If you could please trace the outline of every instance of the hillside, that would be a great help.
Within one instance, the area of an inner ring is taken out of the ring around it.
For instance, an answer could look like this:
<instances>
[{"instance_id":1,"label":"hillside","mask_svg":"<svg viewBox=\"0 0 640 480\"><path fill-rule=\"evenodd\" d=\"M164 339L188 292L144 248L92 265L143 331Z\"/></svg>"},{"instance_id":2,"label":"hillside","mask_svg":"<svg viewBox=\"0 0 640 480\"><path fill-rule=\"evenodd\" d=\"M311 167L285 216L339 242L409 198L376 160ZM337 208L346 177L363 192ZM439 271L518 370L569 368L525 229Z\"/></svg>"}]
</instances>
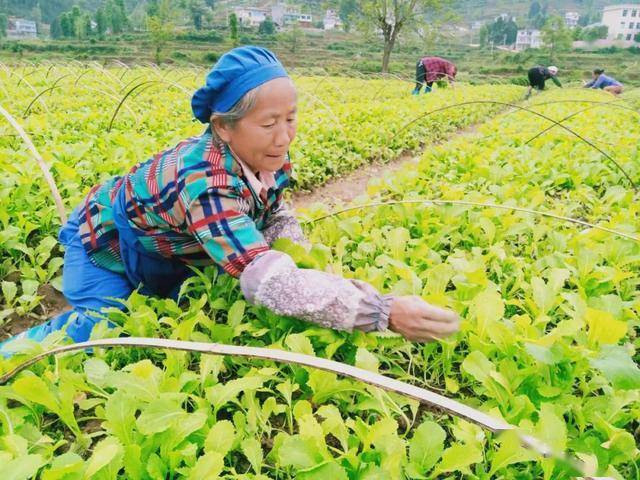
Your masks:
<instances>
[{"instance_id":1,"label":"hillside","mask_svg":"<svg viewBox=\"0 0 640 480\"><path fill-rule=\"evenodd\" d=\"M0 13L39 20L45 23L50 23L55 17L77 5L83 10L95 12L98 7L106 2L105 0L0 0ZM504 13L523 19L527 17L532 1L502 0L451 0L449 7L458 14L463 22L469 22L487 20ZM590 14L592 19L601 13L603 6L620 3L620 0L562 0L550 1L538 0L546 9L548 13L555 13L562 14L567 11L576 11L583 15ZM327 2L321 2L317 0L304 0L297 2L302 9L317 16L328 6L338 7L340 0L331 0ZM268 0L217 0L216 5L216 10L227 8L232 5L263 5ZM128 12L139 11L144 8L145 0L124 0Z\"/></svg>"},{"instance_id":2,"label":"hillside","mask_svg":"<svg viewBox=\"0 0 640 480\"><path fill-rule=\"evenodd\" d=\"M75 5L79 5L82 9L94 11L103 3L103 0L48 0L44 1L38 0L0 0L0 12L12 16L17 16L32 19L36 19L40 15L40 20L48 24L61 13L70 10ZM40 12L38 14L38 6Z\"/></svg>"},{"instance_id":3,"label":"hillside","mask_svg":"<svg viewBox=\"0 0 640 480\"><path fill-rule=\"evenodd\" d=\"M453 7L455 11L469 21L484 20L493 18L503 13L506 13L519 18L523 18L528 16L531 1L501 0L454 0ZM622 3L620 0L565 0L547 1L539 0L540 4L547 5L547 12L562 14L567 11L578 11L581 15L590 14L599 14L604 6Z\"/></svg>"}]
</instances>

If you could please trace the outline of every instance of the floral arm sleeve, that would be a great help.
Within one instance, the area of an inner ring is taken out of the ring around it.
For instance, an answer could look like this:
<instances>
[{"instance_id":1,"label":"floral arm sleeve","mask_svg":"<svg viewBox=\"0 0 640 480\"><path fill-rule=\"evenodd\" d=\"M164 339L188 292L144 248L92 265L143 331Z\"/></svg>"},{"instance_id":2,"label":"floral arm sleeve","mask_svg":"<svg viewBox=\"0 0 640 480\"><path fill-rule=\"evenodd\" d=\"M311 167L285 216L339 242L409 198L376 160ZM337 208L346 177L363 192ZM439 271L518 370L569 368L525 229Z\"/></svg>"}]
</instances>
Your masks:
<instances>
[{"instance_id":1,"label":"floral arm sleeve","mask_svg":"<svg viewBox=\"0 0 640 480\"><path fill-rule=\"evenodd\" d=\"M379 294L372 286L364 282L347 279L316 270L299 269L288 255L269 249L267 238L272 239L302 235L300 227L294 219L286 214L269 225L265 230L265 235L259 231L251 218L242 212L238 197L234 192L224 189L211 189L191 203L187 213L187 220L190 230L212 259L228 273L239 278L244 295L250 303L262 305L279 314L296 317L327 327L342 330L360 329L365 331L386 330L392 297Z\"/></svg>"},{"instance_id":2,"label":"floral arm sleeve","mask_svg":"<svg viewBox=\"0 0 640 480\"><path fill-rule=\"evenodd\" d=\"M298 221L286 204L283 202L278 204L277 208L270 215L266 225L262 231L263 236L269 245L272 245L274 241L280 238L287 238L293 241L304 245L309 244Z\"/></svg>"},{"instance_id":3,"label":"floral arm sleeve","mask_svg":"<svg viewBox=\"0 0 640 480\"><path fill-rule=\"evenodd\" d=\"M364 331L385 330L388 326L389 316L393 295L382 295L368 283L356 280L351 280L316 270L298 268L290 257L283 253L271 250L255 259L243 272L239 279L243 293L250 303L264 306L278 314L295 317L329 328L351 331L354 327Z\"/></svg>"}]
</instances>

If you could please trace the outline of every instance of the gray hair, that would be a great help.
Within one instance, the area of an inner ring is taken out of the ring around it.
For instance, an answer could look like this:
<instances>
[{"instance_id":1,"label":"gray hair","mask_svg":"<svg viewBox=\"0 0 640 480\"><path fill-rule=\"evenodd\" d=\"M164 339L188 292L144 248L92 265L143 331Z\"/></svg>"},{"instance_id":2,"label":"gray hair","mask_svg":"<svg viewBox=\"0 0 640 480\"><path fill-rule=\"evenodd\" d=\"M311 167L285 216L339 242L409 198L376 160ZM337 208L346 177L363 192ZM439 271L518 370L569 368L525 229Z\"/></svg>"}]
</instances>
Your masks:
<instances>
[{"instance_id":1,"label":"gray hair","mask_svg":"<svg viewBox=\"0 0 640 480\"><path fill-rule=\"evenodd\" d=\"M254 108L257 100L257 95L261 86L259 86L250 90L227 112L213 112L210 118L212 135L214 140L219 144L223 144L224 143L216 131L213 123L216 119L223 125L232 128Z\"/></svg>"}]
</instances>

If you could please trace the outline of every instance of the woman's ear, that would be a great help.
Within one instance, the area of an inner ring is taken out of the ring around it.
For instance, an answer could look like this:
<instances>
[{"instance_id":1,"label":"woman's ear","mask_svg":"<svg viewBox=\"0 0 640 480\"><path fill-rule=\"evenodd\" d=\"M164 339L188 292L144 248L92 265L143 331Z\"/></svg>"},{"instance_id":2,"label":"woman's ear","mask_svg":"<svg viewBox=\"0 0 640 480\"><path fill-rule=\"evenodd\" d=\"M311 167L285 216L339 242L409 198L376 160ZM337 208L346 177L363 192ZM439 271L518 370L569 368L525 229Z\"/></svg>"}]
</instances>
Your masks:
<instances>
[{"instance_id":1,"label":"woman's ear","mask_svg":"<svg viewBox=\"0 0 640 480\"><path fill-rule=\"evenodd\" d=\"M225 143L229 143L231 138L231 128L227 125L222 122L219 118L212 116L211 119L211 127L216 133L219 138Z\"/></svg>"}]
</instances>

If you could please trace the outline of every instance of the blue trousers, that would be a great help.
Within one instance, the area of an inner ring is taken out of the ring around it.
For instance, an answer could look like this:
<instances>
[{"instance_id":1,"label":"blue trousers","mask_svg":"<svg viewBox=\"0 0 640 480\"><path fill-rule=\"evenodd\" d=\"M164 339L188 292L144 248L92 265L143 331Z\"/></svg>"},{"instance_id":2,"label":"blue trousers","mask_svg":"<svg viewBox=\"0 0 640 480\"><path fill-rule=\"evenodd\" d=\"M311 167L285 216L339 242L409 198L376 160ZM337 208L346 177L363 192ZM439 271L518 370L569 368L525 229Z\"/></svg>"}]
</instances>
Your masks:
<instances>
[{"instance_id":1,"label":"blue trousers","mask_svg":"<svg viewBox=\"0 0 640 480\"><path fill-rule=\"evenodd\" d=\"M92 263L80 239L77 209L71 215L68 221L61 229L58 236L59 241L65 248L63 271L63 293L68 303L72 306L72 310L60 314L43 323L9 339L0 345L0 352L4 353L5 348L15 340L25 338L39 342L52 332L60 330L66 327L66 334L75 342L85 341L89 338L94 325L101 319L96 313L105 307L112 307L123 308L122 304L115 299L126 299L135 288L125 276L97 266Z\"/></svg>"},{"instance_id":2,"label":"blue trousers","mask_svg":"<svg viewBox=\"0 0 640 480\"><path fill-rule=\"evenodd\" d=\"M127 217L125 191L123 187L116 196L113 206L114 222L118 231L120 252L125 272L121 274L93 265L81 241L79 227L78 209L74 210L68 221L60 230L58 239L65 248L63 271L63 294L72 307L71 311L65 312L0 344L0 355L8 355L12 349L5 350L15 340L25 338L39 342L52 332L66 328L66 335L76 343L88 340L94 325L102 318L96 313L105 307L115 307L123 309L124 305L117 299L126 299L136 287L144 294L164 297L177 298L181 283L194 272L179 260L166 258L145 249L140 242L136 233L131 227Z\"/></svg>"}]
</instances>

